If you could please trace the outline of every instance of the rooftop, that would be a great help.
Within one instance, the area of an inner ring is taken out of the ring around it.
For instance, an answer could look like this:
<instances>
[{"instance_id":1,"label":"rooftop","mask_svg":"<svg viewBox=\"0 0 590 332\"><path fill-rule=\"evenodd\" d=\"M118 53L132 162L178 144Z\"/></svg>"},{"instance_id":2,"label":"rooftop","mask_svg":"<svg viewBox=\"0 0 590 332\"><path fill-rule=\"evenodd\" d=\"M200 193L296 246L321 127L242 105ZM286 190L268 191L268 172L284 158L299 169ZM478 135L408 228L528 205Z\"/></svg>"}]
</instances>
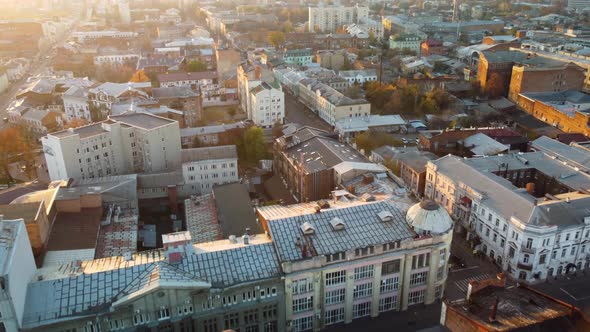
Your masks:
<instances>
[{"instance_id":1,"label":"rooftop","mask_svg":"<svg viewBox=\"0 0 590 332\"><path fill-rule=\"evenodd\" d=\"M237 151L235 145L227 145L225 146L218 146L197 148L185 149L181 150L182 163L195 162L200 161L237 158Z\"/></svg>"},{"instance_id":2,"label":"rooftop","mask_svg":"<svg viewBox=\"0 0 590 332\"><path fill-rule=\"evenodd\" d=\"M372 127L387 126L402 125L407 123L400 115L370 115L366 117L358 117L342 119L336 122L335 126L337 131L344 132L348 132L365 131Z\"/></svg>"},{"instance_id":3,"label":"rooftop","mask_svg":"<svg viewBox=\"0 0 590 332\"><path fill-rule=\"evenodd\" d=\"M538 328L543 322L559 318L567 318L572 312L572 308L564 304L530 289L524 286L508 287L488 286L474 294L470 298L469 302L450 303L451 308L458 311L463 315L474 321L483 328L490 331L529 330L536 326L538 331L545 330ZM489 318L496 301L498 299L496 315L494 321L490 322ZM553 325L546 330L561 329ZM572 328L570 324L567 324L568 328Z\"/></svg>"},{"instance_id":4,"label":"rooftop","mask_svg":"<svg viewBox=\"0 0 590 332\"><path fill-rule=\"evenodd\" d=\"M233 246L228 245L226 240L218 241L228 249L215 251L200 250L195 246L193 254L188 254L180 263L173 266L167 263L163 250L158 250L133 254L129 261L120 256L82 262L79 267L75 264L70 264L51 270L38 270L39 275L44 276L44 280L32 282L29 286L23 323L24 327L31 328L69 318L75 315L93 314L101 312L117 301L123 301L130 295L135 295L148 289L152 286L148 281L152 276L159 286L163 282L199 284L203 287L223 288L239 283L278 277L280 272L275 252L271 243L267 243L244 245L239 243ZM75 289L81 290L74 295L70 296Z\"/></svg>"},{"instance_id":5,"label":"rooftop","mask_svg":"<svg viewBox=\"0 0 590 332\"><path fill-rule=\"evenodd\" d=\"M197 80L208 79L217 79L217 72L213 71L206 71L202 72L182 72L162 74L158 74L158 81L161 83L181 81Z\"/></svg>"},{"instance_id":6,"label":"rooftop","mask_svg":"<svg viewBox=\"0 0 590 332\"><path fill-rule=\"evenodd\" d=\"M152 88L152 94L153 98L157 99L176 98L181 98L198 97L199 93L186 86L180 87L168 87Z\"/></svg>"},{"instance_id":7,"label":"rooftop","mask_svg":"<svg viewBox=\"0 0 590 332\"><path fill-rule=\"evenodd\" d=\"M11 265L15 256L15 248L14 244L20 232L26 232L26 228L24 224L21 219L17 220L6 220L2 219L0 222L0 276L4 276L8 274L9 270L11 269L10 265Z\"/></svg>"},{"instance_id":8,"label":"rooftop","mask_svg":"<svg viewBox=\"0 0 590 332\"><path fill-rule=\"evenodd\" d=\"M196 243L214 241L222 238L221 226L218 222L217 212L214 197L210 194L205 195L194 196L184 201L185 212L187 229L191 236L191 242Z\"/></svg>"},{"instance_id":9,"label":"rooftop","mask_svg":"<svg viewBox=\"0 0 590 332\"><path fill-rule=\"evenodd\" d=\"M590 172L590 151L585 149L576 147L571 145L567 145L556 140L550 138L546 136L542 136L532 142L532 148L536 150L541 151L548 155L553 156L557 159L562 160L575 166L587 172Z\"/></svg>"},{"instance_id":10,"label":"rooftop","mask_svg":"<svg viewBox=\"0 0 590 332\"><path fill-rule=\"evenodd\" d=\"M7 219L23 219L26 224L33 223L35 222L42 207L43 201L33 202L17 204L0 205L0 215Z\"/></svg>"},{"instance_id":11,"label":"rooftop","mask_svg":"<svg viewBox=\"0 0 590 332\"><path fill-rule=\"evenodd\" d=\"M412 239L417 235L407 224L405 216L405 206L389 201L367 203L361 202L342 202L323 210L318 214L315 209L316 204L306 203L287 206L280 206L276 205L258 208L258 212L267 223L280 261L295 261L307 258L303 256L302 244L306 242L309 247L308 251L312 256L332 254L358 248L365 248L371 246ZM333 229L331 221L338 217L344 224L344 228L339 230ZM389 212L393 218L389 221L382 221L379 215L384 211ZM308 235L304 235L303 225L305 224L307 230L314 229Z\"/></svg>"},{"instance_id":12,"label":"rooftop","mask_svg":"<svg viewBox=\"0 0 590 332\"><path fill-rule=\"evenodd\" d=\"M475 155L495 155L509 150L509 146L503 144L482 133L478 133L468 137L463 140L463 145L467 148Z\"/></svg>"},{"instance_id":13,"label":"rooftop","mask_svg":"<svg viewBox=\"0 0 590 332\"><path fill-rule=\"evenodd\" d=\"M534 93L523 93L522 96L532 100L537 100L555 108L561 112L566 114L570 117L574 117L576 112L590 113L590 95L580 91L572 90L568 91L558 92Z\"/></svg>"},{"instance_id":14,"label":"rooftop","mask_svg":"<svg viewBox=\"0 0 590 332\"><path fill-rule=\"evenodd\" d=\"M240 236L246 233L246 229L250 228L250 234L262 233L262 229L258 223L251 202L249 194L245 185L240 183L231 183L213 187L213 194L216 203L219 222L221 226L223 236L226 238L231 235Z\"/></svg>"},{"instance_id":15,"label":"rooftop","mask_svg":"<svg viewBox=\"0 0 590 332\"><path fill-rule=\"evenodd\" d=\"M177 123L177 121L146 113L140 112L134 113L128 113L120 115L114 116L110 116L109 119L114 121L134 127L149 130L168 125L173 123Z\"/></svg>"}]
</instances>

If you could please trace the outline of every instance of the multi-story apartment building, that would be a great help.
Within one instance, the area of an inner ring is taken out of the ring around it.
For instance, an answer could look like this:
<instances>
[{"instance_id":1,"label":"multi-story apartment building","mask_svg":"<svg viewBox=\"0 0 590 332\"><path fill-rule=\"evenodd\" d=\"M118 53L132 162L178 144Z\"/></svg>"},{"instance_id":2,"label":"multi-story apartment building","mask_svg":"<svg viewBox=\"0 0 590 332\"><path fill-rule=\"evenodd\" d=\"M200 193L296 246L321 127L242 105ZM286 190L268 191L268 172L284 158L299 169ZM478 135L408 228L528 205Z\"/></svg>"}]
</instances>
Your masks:
<instances>
[{"instance_id":1,"label":"multi-story apartment building","mask_svg":"<svg viewBox=\"0 0 590 332\"><path fill-rule=\"evenodd\" d=\"M111 175L145 172L162 172L174 170L180 167L181 161L181 147L178 121L176 121L145 113L130 113L116 116L110 116L107 120L82 127L74 128L48 134L41 139L51 180L67 179L71 178L80 179L99 177Z\"/></svg>"},{"instance_id":2,"label":"multi-story apartment building","mask_svg":"<svg viewBox=\"0 0 590 332\"><path fill-rule=\"evenodd\" d=\"M590 235L590 219L587 212L590 196L584 193L590 188L590 176L582 171L566 158L558 158L538 152L466 159L449 155L427 164L425 196L436 201L446 208L467 233L467 239L473 241L479 251L490 258L511 276L530 282L565 273L571 270L589 266L590 257L586 243Z\"/></svg>"},{"instance_id":3,"label":"multi-story apartment building","mask_svg":"<svg viewBox=\"0 0 590 332\"><path fill-rule=\"evenodd\" d=\"M185 185L196 186L195 190L203 194L210 193L215 185L236 182L239 180L238 173L238 158L235 144L226 146L222 146L186 149L182 149L182 172Z\"/></svg>"},{"instance_id":4,"label":"multi-story apartment building","mask_svg":"<svg viewBox=\"0 0 590 332\"><path fill-rule=\"evenodd\" d=\"M213 71L208 72L184 72L160 74L158 77L161 87L189 87L194 90L199 90L206 99L209 95L213 95L218 88L219 88L217 72Z\"/></svg>"},{"instance_id":5,"label":"multi-story apartment building","mask_svg":"<svg viewBox=\"0 0 590 332\"><path fill-rule=\"evenodd\" d=\"M512 68L508 98L517 102L519 94L532 92L536 93L549 92L561 92L571 90L581 90L584 86L585 74L585 70L581 67L573 63L558 62L554 65L550 66L532 66L525 64L515 64Z\"/></svg>"},{"instance_id":6,"label":"multi-story apartment building","mask_svg":"<svg viewBox=\"0 0 590 332\"><path fill-rule=\"evenodd\" d=\"M311 64L313 59L312 49L308 48L303 49L286 49L283 55L283 59L287 64L291 64L303 66L307 66Z\"/></svg>"},{"instance_id":7,"label":"multi-story apartment building","mask_svg":"<svg viewBox=\"0 0 590 332\"><path fill-rule=\"evenodd\" d=\"M368 7L361 6L357 5L351 7L341 6L327 6L309 7L309 12L308 19L310 32L336 32L337 29L345 25L349 25L353 23L364 23L368 21L369 9Z\"/></svg>"},{"instance_id":8,"label":"multi-story apartment building","mask_svg":"<svg viewBox=\"0 0 590 332\"><path fill-rule=\"evenodd\" d=\"M270 128L276 123L283 123L285 115L285 102L284 93L280 90L271 86L267 82L263 82L249 91L251 107L251 120L257 125L263 127Z\"/></svg>"},{"instance_id":9,"label":"multi-story apartment building","mask_svg":"<svg viewBox=\"0 0 590 332\"><path fill-rule=\"evenodd\" d=\"M366 317L376 317L387 311L404 311L418 304L429 304L440 298L444 291L452 234L453 222L443 208L431 201L422 202L410 208L406 214L401 206L389 201L366 203L333 201L322 205L311 203L282 206L276 205L257 209L262 225L271 237L284 273L287 331L315 331Z\"/></svg>"},{"instance_id":10,"label":"multi-story apartment building","mask_svg":"<svg viewBox=\"0 0 590 332\"><path fill-rule=\"evenodd\" d=\"M399 51L406 49L412 52L416 55L420 55L422 38L418 35L404 34L399 35L394 35L390 36L389 45L390 49L395 49Z\"/></svg>"},{"instance_id":11,"label":"multi-story apartment building","mask_svg":"<svg viewBox=\"0 0 590 332\"><path fill-rule=\"evenodd\" d=\"M183 114L183 121L187 127L195 127L198 125L198 121L201 120L203 111L203 105L202 95L197 91L192 90L190 87L161 87L152 89L152 95L153 99L157 100L159 104L167 106L174 109L182 110Z\"/></svg>"},{"instance_id":12,"label":"multi-story apartment building","mask_svg":"<svg viewBox=\"0 0 590 332\"><path fill-rule=\"evenodd\" d=\"M91 114L89 106L88 93L88 89L83 87L73 86L66 90L62 96L64 106L64 110L67 122L77 119L82 119L88 121L92 120Z\"/></svg>"},{"instance_id":13,"label":"multi-story apartment building","mask_svg":"<svg viewBox=\"0 0 590 332\"><path fill-rule=\"evenodd\" d=\"M128 84L106 82L96 87L90 88L88 91L88 97L91 119L93 121L97 121L111 114L113 104L124 101L139 99L148 99L148 95L143 91L133 88Z\"/></svg>"},{"instance_id":14,"label":"multi-story apartment building","mask_svg":"<svg viewBox=\"0 0 590 332\"><path fill-rule=\"evenodd\" d=\"M371 105L366 99L353 99L344 95L343 93L329 86L314 79L304 79L298 82L299 88L300 100L308 107L330 125L334 126L338 120L346 118L361 117L367 117L371 111Z\"/></svg>"}]
</instances>

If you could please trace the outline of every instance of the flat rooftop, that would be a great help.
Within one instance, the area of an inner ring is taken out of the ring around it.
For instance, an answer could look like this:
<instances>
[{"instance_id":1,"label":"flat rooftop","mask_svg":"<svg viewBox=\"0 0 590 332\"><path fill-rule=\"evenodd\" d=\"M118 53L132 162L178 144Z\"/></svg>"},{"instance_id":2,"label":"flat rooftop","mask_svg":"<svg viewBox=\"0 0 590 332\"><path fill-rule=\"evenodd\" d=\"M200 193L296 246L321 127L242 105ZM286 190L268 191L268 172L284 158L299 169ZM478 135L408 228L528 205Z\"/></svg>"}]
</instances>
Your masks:
<instances>
[{"instance_id":1,"label":"flat rooftop","mask_svg":"<svg viewBox=\"0 0 590 332\"><path fill-rule=\"evenodd\" d=\"M63 212L58 212L52 228L47 246L47 251L62 250L93 249L96 248L102 212L102 208L84 208L78 213L73 212L69 213Z\"/></svg>"},{"instance_id":2,"label":"flat rooftop","mask_svg":"<svg viewBox=\"0 0 590 332\"><path fill-rule=\"evenodd\" d=\"M209 160L230 159L237 158L237 150L235 145L226 145L224 146L218 146L197 148L185 149L181 149L181 157L183 163L193 162Z\"/></svg>"},{"instance_id":3,"label":"flat rooftop","mask_svg":"<svg viewBox=\"0 0 590 332\"><path fill-rule=\"evenodd\" d=\"M569 316L572 311L570 307L523 287L509 287L509 288L493 286L488 286L470 297L470 303L462 302L455 304L447 304L479 324L484 325L488 331L509 331L533 326L551 320ZM497 308L496 319L493 323L488 319L497 298L499 300Z\"/></svg>"},{"instance_id":4,"label":"flat rooftop","mask_svg":"<svg viewBox=\"0 0 590 332\"><path fill-rule=\"evenodd\" d=\"M250 228L250 234L262 233L262 229L258 223L251 202L249 194L245 185L240 183L232 183L212 187L217 208L218 218L221 226L223 237L226 238L231 235L240 236L245 234L246 228Z\"/></svg>"},{"instance_id":5,"label":"flat rooftop","mask_svg":"<svg viewBox=\"0 0 590 332\"><path fill-rule=\"evenodd\" d=\"M149 130L157 128L173 123L177 122L177 121L157 116L147 113L135 112L137 113L128 113L120 115L114 116L110 116L109 119L134 127Z\"/></svg>"}]
</instances>

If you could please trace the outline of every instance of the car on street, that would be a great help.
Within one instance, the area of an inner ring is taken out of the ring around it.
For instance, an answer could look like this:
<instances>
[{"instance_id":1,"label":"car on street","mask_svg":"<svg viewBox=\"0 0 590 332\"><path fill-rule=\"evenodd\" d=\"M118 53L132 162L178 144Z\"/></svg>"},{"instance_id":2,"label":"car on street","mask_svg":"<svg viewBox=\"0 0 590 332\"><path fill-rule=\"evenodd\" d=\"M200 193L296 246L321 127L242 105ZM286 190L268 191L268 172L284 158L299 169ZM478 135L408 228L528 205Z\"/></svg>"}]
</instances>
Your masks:
<instances>
[{"instance_id":1,"label":"car on street","mask_svg":"<svg viewBox=\"0 0 590 332\"><path fill-rule=\"evenodd\" d=\"M401 140L404 144L408 144L408 140L406 138L402 138Z\"/></svg>"}]
</instances>

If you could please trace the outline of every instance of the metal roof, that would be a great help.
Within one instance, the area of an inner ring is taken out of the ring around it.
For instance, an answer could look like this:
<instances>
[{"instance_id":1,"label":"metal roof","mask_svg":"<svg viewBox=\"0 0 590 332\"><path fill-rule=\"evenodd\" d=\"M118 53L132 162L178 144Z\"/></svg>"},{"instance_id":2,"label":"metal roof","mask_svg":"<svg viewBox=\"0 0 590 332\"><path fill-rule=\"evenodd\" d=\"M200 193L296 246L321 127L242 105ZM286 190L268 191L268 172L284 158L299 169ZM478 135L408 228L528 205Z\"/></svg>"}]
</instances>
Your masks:
<instances>
[{"instance_id":1,"label":"metal roof","mask_svg":"<svg viewBox=\"0 0 590 332\"><path fill-rule=\"evenodd\" d=\"M318 214L315 210L309 211L310 204L287 206L272 206L259 208L258 212L267 221L275 248L281 261L295 261L303 259L302 249L298 246L298 242L305 241L310 245L310 250L318 255L326 255L358 248L363 248L413 238L416 234L407 223L402 205L389 201L379 201L381 202L363 203L356 202L336 204L335 208L323 209ZM330 222L335 218L340 218L345 225L343 230L334 230ZM385 222L381 221L379 213L387 210L393 216L393 220ZM314 229L314 233L306 236L300 228L306 223ZM290 209L294 209L297 213L292 213Z\"/></svg>"}]
</instances>

